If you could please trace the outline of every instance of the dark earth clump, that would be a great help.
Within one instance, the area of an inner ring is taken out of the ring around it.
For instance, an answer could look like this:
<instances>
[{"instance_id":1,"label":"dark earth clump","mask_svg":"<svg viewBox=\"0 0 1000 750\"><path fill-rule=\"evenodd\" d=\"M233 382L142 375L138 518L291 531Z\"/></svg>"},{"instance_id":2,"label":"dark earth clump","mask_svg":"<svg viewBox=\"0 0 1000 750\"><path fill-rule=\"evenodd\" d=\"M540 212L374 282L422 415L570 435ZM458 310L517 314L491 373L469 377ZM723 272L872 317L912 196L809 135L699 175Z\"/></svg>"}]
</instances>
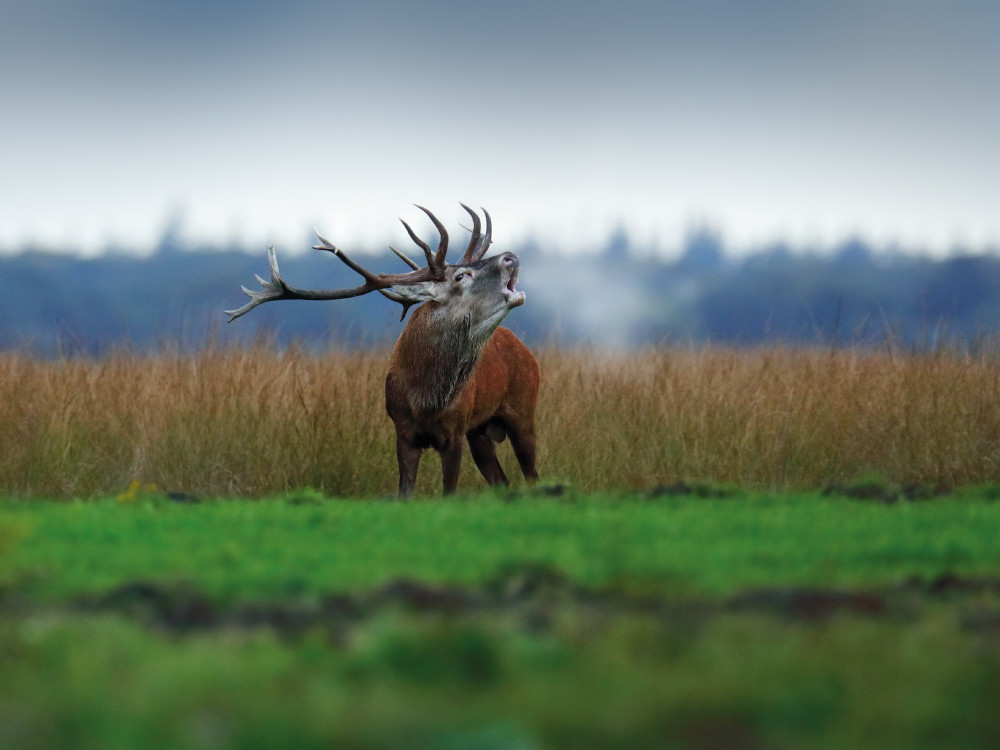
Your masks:
<instances>
[{"instance_id":1,"label":"dark earth clump","mask_svg":"<svg viewBox=\"0 0 1000 750\"><path fill-rule=\"evenodd\" d=\"M822 620L842 612L871 616L884 614L889 608L885 597L874 593L802 588L769 588L744 592L731 597L726 604L730 611L763 611L793 619L810 620Z\"/></svg>"},{"instance_id":2,"label":"dark earth clump","mask_svg":"<svg viewBox=\"0 0 1000 750\"><path fill-rule=\"evenodd\" d=\"M949 572L945 572L928 581L919 577L911 577L904 582L905 586L933 596L964 595L976 595L986 593L1000 594L1000 578L986 576L982 577L967 577Z\"/></svg>"},{"instance_id":3,"label":"dark earth clump","mask_svg":"<svg viewBox=\"0 0 1000 750\"><path fill-rule=\"evenodd\" d=\"M216 602L192 585L146 581L127 582L102 594L79 597L70 607L76 611L115 612L153 627L180 633L220 627L269 627L285 636L294 637L312 628L324 629L337 641L353 626L391 608L419 614L458 617L476 614L511 615L531 629L544 628L566 607L598 618L623 614L644 614L669 620L699 618L728 613L761 613L800 622L820 622L839 615L880 617L899 612L929 598L980 598L984 592L1000 596L1000 579L944 573L932 579L913 577L881 589L849 590L793 586L743 590L717 601L634 591L614 587L587 588L577 585L561 571L544 563L512 563L501 567L497 574L480 586L436 585L400 576L374 589L355 593L333 593L314 599L282 599L229 603ZM1000 630L1000 612L980 607L962 618L963 624L973 630Z\"/></svg>"},{"instance_id":4,"label":"dark earth clump","mask_svg":"<svg viewBox=\"0 0 1000 750\"><path fill-rule=\"evenodd\" d=\"M509 490L501 499L506 502L513 502L521 500L525 498L551 498L572 500L573 499L568 487L563 484L556 484L552 485L541 485L530 488L526 490Z\"/></svg>"},{"instance_id":5,"label":"dark earth clump","mask_svg":"<svg viewBox=\"0 0 1000 750\"><path fill-rule=\"evenodd\" d=\"M185 504L196 504L201 502L200 498L190 493L173 491L166 493L167 499L173 502Z\"/></svg>"},{"instance_id":6,"label":"dark earth clump","mask_svg":"<svg viewBox=\"0 0 1000 750\"><path fill-rule=\"evenodd\" d=\"M646 495L648 499L655 499L667 497L678 497L689 496L701 498L724 498L733 496L737 492L731 488L701 482L689 483L682 480L674 483L658 485L650 490Z\"/></svg>"},{"instance_id":7,"label":"dark earth clump","mask_svg":"<svg viewBox=\"0 0 1000 750\"><path fill-rule=\"evenodd\" d=\"M845 497L851 499L870 501L888 505L893 505L903 501L918 501L929 500L949 494L949 489L941 487L935 488L919 484L913 484L898 486L877 480L864 480L848 484L833 483L826 486L822 491L822 495Z\"/></svg>"}]
</instances>

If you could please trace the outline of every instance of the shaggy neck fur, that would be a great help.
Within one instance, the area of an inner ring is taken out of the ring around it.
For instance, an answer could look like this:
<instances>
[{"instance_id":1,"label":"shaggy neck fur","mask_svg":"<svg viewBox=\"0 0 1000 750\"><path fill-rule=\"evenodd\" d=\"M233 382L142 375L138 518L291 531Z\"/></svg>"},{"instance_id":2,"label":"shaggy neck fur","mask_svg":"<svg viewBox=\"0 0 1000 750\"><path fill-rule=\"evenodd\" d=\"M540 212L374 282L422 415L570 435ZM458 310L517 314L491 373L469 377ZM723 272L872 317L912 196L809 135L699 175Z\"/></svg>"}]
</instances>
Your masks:
<instances>
[{"instance_id":1,"label":"shaggy neck fur","mask_svg":"<svg viewBox=\"0 0 1000 750\"><path fill-rule=\"evenodd\" d=\"M401 335L397 347L397 363L407 384L410 404L415 413L427 415L442 411L470 377L486 344L502 318L488 324L474 325L470 316L458 317L444 314L443 307L431 301L416 310L409 324Z\"/></svg>"}]
</instances>

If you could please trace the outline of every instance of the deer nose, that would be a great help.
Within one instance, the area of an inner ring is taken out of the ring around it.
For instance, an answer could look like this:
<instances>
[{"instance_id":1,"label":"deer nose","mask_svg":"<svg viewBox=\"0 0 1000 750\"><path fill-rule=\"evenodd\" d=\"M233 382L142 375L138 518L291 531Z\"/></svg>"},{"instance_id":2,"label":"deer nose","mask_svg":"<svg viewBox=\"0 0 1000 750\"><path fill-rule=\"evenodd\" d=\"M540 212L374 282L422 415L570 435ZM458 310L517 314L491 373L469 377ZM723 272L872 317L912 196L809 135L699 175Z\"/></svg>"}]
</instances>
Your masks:
<instances>
[{"instance_id":1,"label":"deer nose","mask_svg":"<svg viewBox=\"0 0 1000 750\"><path fill-rule=\"evenodd\" d=\"M505 252L502 257L502 263L504 267L513 270L519 268L519 258L513 253L509 252Z\"/></svg>"}]
</instances>

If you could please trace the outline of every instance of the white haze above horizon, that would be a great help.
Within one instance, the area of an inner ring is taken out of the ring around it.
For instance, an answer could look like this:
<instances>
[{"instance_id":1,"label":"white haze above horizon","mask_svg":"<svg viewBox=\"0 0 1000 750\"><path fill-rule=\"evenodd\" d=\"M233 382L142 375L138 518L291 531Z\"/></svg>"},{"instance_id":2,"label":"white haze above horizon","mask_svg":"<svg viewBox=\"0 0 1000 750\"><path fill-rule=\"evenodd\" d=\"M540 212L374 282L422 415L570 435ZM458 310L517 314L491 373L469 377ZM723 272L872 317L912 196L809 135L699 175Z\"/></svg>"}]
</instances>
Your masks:
<instances>
[{"instance_id":1,"label":"white haze above horizon","mask_svg":"<svg viewBox=\"0 0 1000 750\"><path fill-rule=\"evenodd\" d=\"M634 242L672 253L692 227L711 226L733 251L779 241L797 246L828 247L856 235L874 244L940 253L955 247L1000 248L1000 44L1000 4L986 0L852 0L808 3L786 0L637 1L470 4L452 0L367 2L178 0L173 2L40 0L0 4L0 251L28 245L93 254L113 245L147 252L174 221L191 242L304 249L313 225L344 247L367 248L406 241L396 218L420 219L412 203L427 205L452 227L468 222L457 201L490 209L500 243L513 246L529 239L559 251L591 250L622 226Z\"/></svg>"}]
</instances>

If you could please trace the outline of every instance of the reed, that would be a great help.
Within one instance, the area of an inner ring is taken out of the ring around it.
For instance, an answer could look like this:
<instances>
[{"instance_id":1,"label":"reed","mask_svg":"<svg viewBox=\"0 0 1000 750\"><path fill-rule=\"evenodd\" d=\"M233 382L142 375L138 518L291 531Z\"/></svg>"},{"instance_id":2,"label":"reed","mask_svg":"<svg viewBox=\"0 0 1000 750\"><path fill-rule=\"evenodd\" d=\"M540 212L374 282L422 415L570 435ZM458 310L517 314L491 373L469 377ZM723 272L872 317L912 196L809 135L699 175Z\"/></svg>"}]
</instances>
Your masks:
<instances>
[{"instance_id":1,"label":"reed","mask_svg":"<svg viewBox=\"0 0 1000 750\"><path fill-rule=\"evenodd\" d=\"M746 351L708 347L697 349L656 349L622 356L550 349L538 353L543 378L538 407L539 470L543 478L570 483L586 491L647 488L680 480L709 480L758 488L813 488L872 474L900 484L923 484L941 488L1000 480L1000 362L992 354L923 354L772 347ZM259 345L249 349L210 348L196 353L116 354L100 359L43 360L21 352L0 354L0 495L62 498L117 493L137 478L166 490L209 496L256 496L310 486L332 495L366 497L394 494L396 483L394 433L382 402L387 352L310 352ZM417 494L440 492L440 461L429 451L421 464ZM472 490L483 484L467 455L459 488ZM499 450L506 472L516 482L520 475L508 445Z\"/></svg>"}]
</instances>

